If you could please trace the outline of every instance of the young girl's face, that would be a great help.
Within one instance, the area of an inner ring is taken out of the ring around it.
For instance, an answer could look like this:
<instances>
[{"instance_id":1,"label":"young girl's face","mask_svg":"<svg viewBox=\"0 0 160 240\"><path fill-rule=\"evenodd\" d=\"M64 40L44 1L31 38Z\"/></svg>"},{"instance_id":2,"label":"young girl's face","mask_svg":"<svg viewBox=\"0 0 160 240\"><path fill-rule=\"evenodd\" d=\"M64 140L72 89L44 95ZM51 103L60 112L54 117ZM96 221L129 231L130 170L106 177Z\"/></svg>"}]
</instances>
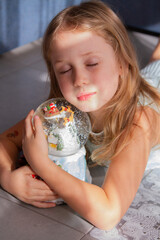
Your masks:
<instances>
[{"instance_id":1,"label":"young girl's face","mask_svg":"<svg viewBox=\"0 0 160 240\"><path fill-rule=\"evenodd\" d=\"M92 113L103 110L103 106L112 98L116 91L118 86L119 76L121 72L121 68L118 63L113 49L109 44L107 44L104 38L90 31L66 31L58 33L56 37L53 42L52 53L52 60L53 66L58 83L62 93L64 97L69 102L81 110L85 112L92 112Z\"/></svg>"}]
</instances>

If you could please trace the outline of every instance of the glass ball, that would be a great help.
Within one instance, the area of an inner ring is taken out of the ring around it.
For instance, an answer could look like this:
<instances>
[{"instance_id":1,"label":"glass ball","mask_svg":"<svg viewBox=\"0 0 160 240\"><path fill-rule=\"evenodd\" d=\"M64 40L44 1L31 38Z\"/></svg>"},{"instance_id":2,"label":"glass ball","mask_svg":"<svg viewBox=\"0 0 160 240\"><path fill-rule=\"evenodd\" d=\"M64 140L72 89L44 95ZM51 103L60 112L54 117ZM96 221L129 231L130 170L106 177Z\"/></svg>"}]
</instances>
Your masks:
<instances>
[{"instance_id":1,"label":"glass ball","mask_svg":"<svg viewBox=\"0 0 160 240\"><path fill-rule=\"evenodd\" d=\"M62 98L55 98L48 100L41 104L36 110L33 117L32 122L34 126L34 122L33 120L35 115L38 115L42 122L43 129L47 139L48 143L48 154L59 157L72 155L78 152L85 144L88 138L89 134L91 130L91 125L90 120L87 113L81 111Z\"/></svg>"}]
</instances>

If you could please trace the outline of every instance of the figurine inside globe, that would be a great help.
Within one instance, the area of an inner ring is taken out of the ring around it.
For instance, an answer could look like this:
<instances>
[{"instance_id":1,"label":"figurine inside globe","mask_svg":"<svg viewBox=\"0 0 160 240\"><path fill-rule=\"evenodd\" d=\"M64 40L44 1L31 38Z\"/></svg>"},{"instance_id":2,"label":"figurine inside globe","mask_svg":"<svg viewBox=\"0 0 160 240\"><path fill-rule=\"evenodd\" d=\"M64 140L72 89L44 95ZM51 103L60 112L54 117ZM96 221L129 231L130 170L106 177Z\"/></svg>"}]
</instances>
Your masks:
<instances>
[{"instance_id":1,"label":"figurine inside globe","mask_svg":"<svg viewBox=\"0 0 160 240\"><path fill-rule=\"evenodd\" d=\"M41 104L36 110L33 117L33 119L36 114L40 117L45 135L48 142L48 147L49 155L58 156L56 157L68 156L74 154L80 150L85 144L88 138L89 132L90 134L91 126L90 121L87 113L82 112L62 98L53 98Z\"/></svg>"}]
</instances>

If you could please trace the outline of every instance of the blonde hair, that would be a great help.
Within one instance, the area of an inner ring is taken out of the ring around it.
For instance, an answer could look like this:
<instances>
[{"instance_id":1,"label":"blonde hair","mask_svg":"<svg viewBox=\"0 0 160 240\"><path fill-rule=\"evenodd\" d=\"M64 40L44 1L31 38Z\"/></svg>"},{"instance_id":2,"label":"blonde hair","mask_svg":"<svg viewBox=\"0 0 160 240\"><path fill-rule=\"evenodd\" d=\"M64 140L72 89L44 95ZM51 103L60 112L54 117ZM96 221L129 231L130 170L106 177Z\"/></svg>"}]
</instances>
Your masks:
<instances>
[{"instance_id":1,"label":"blonde hair","mask_svg":"<svg viewBox=\"0 0 160 240\"><path fill-rule=\"evenodd\" d=\"M101 165L104 161L109 160L118 154L126 145L130 135L133 124L135 114L137 109L137 105L140 104L139 99L149 98L153 102L160 106L160 95L156 89L148 84L140 75L135 52L132 46L125 28L118 16L105 4L100 1L90 1L88 2L84 2L77 6L72 6L61 11L50 23L46 31L43 41L43 52L45 60L47 64L49 75L51 82L50 97L62 97L62 94L58 85L52 65L51 57L52 43L58 32L71 29L72 30L92 31L102 36L113 48L120 64L122 66L123 72L119 80L119 86L116 93L110 101L106 105L106 115L103 140L99 148L92 153L92 160ZM118 145L119 139L123 136L123 140L119 147Z\"/></svg>"}]
</instances>

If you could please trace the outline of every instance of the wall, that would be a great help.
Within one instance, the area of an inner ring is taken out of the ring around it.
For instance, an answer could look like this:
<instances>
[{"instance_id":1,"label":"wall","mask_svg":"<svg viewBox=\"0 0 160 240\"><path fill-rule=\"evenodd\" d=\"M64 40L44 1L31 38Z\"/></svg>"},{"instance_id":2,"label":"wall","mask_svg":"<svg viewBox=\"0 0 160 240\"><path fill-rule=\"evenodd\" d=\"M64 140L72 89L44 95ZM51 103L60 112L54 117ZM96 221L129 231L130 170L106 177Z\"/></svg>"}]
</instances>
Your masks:
<instances>
[{"instance_id":1,"label":"wall","mask_svg":"<svg viewBox=\"0 0 160 240\"><path fill-rule=\"evenodd\" d=\"M82 0L0 0L0 53L3 53L11 49L25 44L38 39L43 36L46 27L52 18L61 10L70 5L79 4Z\"/></svg>"},{"instance_id":2,"label":"wall","mask_svg":"<svg viewBox=\"0 0 160 240\"><path fill-rule=\"evenodd\" d=\"M38 39L43 36L46 27L50 21L59 11L68 6L74 4L78 4L83 0L0 0L0 54L10 50L14 48L25 44ZM109 3L114 10L120 15L126 24L133 27L137 27L144 30L145 29L151 31L155 33L160 33L160 0L103 0Z\"/></svg>"},{"instance_id":3,"label":"wall","mask_svg":"<svg viewBox=\"0 0 160 240\"><path fill-rule=\"evenodd\" d=\"M154 35L160 35L160 0L104 0L104 2L108 3L113 10L122 18L124 23L129 26L138 30L150 33Z\"/></svg>"}]
</instances>

